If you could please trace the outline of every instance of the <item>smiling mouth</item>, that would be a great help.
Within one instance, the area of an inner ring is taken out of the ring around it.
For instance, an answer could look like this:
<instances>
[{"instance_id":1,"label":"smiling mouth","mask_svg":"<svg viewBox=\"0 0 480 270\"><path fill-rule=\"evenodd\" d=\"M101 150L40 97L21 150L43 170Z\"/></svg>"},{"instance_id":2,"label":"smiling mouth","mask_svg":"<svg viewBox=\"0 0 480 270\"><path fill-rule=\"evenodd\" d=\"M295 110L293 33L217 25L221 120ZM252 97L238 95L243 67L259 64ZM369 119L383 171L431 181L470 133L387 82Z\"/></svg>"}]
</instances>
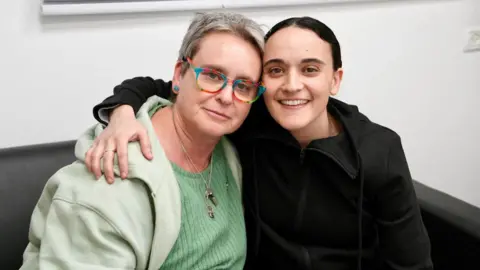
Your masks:
<instances>
[{"instance_id":1,"label":"smiling mouth","mask_svg":"<svg viewBox=\"0 0 480 270\"><path fill-rule=\"evenodd\" d=\"M208 113L216 117L226 119L230 119L230 117L224 114L220 113L219 112L207 109L205 109Z\"/></svg>"},{"instance_id":2,"label":"smiling mouth","mask_svg":"<svg viewBox=\"0 0 480 270\"><path fill-rule=\"evenodd\" d=\"M298 107L306 104L310 101L308 100L302 99L299 99L295 100L279 100L279 103L286 106L293 107Z\"/></svg>"}]
</instances>

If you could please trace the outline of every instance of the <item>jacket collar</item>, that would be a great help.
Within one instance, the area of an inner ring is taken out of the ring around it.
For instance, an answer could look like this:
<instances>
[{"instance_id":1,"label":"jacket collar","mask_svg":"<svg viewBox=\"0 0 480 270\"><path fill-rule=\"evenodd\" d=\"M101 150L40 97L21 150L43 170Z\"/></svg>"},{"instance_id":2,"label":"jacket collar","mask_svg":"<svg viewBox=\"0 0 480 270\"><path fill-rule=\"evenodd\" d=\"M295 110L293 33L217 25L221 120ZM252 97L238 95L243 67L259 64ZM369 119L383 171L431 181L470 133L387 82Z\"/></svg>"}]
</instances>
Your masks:
<instances>
[{"instance_id":1,"label":"jacket collar","mask_svg":"<svg viewBox=\"0 0 480 270\"><path fill-rule=\"evenodd\" d=\"M347 172L352 178L357 178L361 167L358 146L360 134L360 122L368 119L361 114L359 112L356 106L349 105L331 97L327 106L328 112L338 121L342 124L344 136L347 136L347 140L342 140L340 146L337 143L337 152L339 156L339 161ZM346 145L341 145L343 142Z\"/></svg>"},{"instance_id":2,"label":"jacket collar","mask_svg":"<svg viewBox=\"0 0 480 270\"><path fill-rule=\"evenodd\" d=\"M369 121L366 117L359 113L356 107L342 102L330 97L327 107L328 112L343 126L343 132L336 137L331 138L314 140L306 148L315 150L326 155L336 162L353 179L357 178L360 168L360 160L358 152L358 146L360 123L362 121ZM293 136L286 130L281 127L271 116L266 108L264 101L261 98L252 108L249 118L257 118L247 120L255 123L246 137L253 140L260 139L276 140L285 144L300 148L299 144ZM330 140L339 140L332 144Z\"/></svg>"}]
</instances>

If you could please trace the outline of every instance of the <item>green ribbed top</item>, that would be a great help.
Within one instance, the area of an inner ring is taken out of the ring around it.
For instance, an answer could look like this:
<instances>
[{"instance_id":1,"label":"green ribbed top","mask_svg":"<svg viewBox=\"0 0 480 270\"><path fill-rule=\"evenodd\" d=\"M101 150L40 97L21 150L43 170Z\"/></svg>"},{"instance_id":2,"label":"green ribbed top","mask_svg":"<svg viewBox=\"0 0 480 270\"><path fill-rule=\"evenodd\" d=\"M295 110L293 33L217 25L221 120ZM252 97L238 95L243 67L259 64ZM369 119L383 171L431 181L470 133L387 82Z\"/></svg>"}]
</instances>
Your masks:
<instances>
[{"instance_id":1,"label":"green ribbed top","mask_svg":"<svg viewBox=\"0 0 480 270\"><path fill-rule=\"evenodd\" d=\"M220 142L215 148L213 154L214 162L201 173L207 182L210 170L213 165L211 187L218 202L216 207L212 205L215 217L213 219L208 216L204 198L205 192L205 184L200 174L192 173L184 170L175 164L171 163L179 184L181 195L181 228L176 242L160 270L179 270L202 269L209 270L218 269L239 270L243 269L246 256L246 235L241 194L237 186L226 159L224 150ZM160 109L155 107L154 112Z\"/></svg>"}]
</instances>

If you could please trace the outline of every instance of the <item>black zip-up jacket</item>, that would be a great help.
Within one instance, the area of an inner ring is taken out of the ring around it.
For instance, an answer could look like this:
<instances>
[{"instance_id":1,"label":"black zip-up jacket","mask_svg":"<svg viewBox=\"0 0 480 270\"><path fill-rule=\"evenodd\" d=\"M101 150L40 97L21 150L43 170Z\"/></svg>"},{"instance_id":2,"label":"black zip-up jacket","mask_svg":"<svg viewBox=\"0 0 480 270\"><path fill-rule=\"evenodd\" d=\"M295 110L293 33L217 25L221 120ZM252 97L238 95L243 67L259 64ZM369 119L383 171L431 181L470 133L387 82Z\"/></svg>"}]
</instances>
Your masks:
<instances>
[{"instance_id":1,"label":"black zip-up jacket","mask_svg":"<svg viewBox=\"0 0 480 270\"><path fill-rule=\"evenodd\" d=\"M411 177L400 139L394 131L372 122L355 107L331 98L326 109L344 128L338 136L313 141L303 149L292 135L275 122L268 112L262 98L255 102L245 122L239 130L228 136L237 148L243 168L244 201L248 243L246 269L262 269L385 270L389 269L408 270L433 269L430 254L430 241L422 220ZM129 104L137 111L148 97L155 95L167 98L171 95L171 83L146 77L137 77L123 82L114 89L114 95L94 107L94 117L100 121L99 110L110 108L122 104Z\"/></svg>"}]
</instances>

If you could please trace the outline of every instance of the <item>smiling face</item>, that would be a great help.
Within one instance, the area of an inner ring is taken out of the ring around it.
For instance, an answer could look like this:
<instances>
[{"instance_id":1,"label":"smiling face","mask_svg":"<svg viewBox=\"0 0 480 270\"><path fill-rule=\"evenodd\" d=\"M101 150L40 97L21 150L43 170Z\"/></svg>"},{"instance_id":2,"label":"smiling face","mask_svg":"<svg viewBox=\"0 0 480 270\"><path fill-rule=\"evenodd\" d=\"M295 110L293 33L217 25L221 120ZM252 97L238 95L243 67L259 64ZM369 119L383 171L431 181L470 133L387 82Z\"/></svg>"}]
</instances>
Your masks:
<instances>
[{"instance_id":1,"label":"smiling face","mask_svg":"<svg viewBox=\"0 0 480 270\"><path fill-rule=\"evenodd\" d=\"M175 70L174 83L179 89L175 104L185 124L191 126L204 135L218 137L231 133L238 129L248 115L251 105L235 99L232 94L232 86L230 82L221 91L214 93L207 93L199 88L193 67L214 69L232 80L245 79L257 82L260 78L261 72L261 61L258 49L244 39L234 34L221 32L207 34L202 40L197 52L191 60L192 67L189 67L182 75L182 62L177 63ZM218 77L208 78L212 80Z\"/></svg>"},{"instance_id":2,"label":"smiling face","mask_svg":"<svg viewBox=\"0 0 480 270\"><path fill-rule=\"evenodd\" d=\"M310 30L293 26L289 26L278 31L271 36L266 43L263 64L263 82L267 89L264 95L265 104L273 118L284 128L293 133L311 133L320 126L322 121L327 121L327 112L326 108L329 96L337 94L343 72L341 68L334 70L332 54L330 44L321 39L317 34Z\"/></svg>"}]
</instances>

